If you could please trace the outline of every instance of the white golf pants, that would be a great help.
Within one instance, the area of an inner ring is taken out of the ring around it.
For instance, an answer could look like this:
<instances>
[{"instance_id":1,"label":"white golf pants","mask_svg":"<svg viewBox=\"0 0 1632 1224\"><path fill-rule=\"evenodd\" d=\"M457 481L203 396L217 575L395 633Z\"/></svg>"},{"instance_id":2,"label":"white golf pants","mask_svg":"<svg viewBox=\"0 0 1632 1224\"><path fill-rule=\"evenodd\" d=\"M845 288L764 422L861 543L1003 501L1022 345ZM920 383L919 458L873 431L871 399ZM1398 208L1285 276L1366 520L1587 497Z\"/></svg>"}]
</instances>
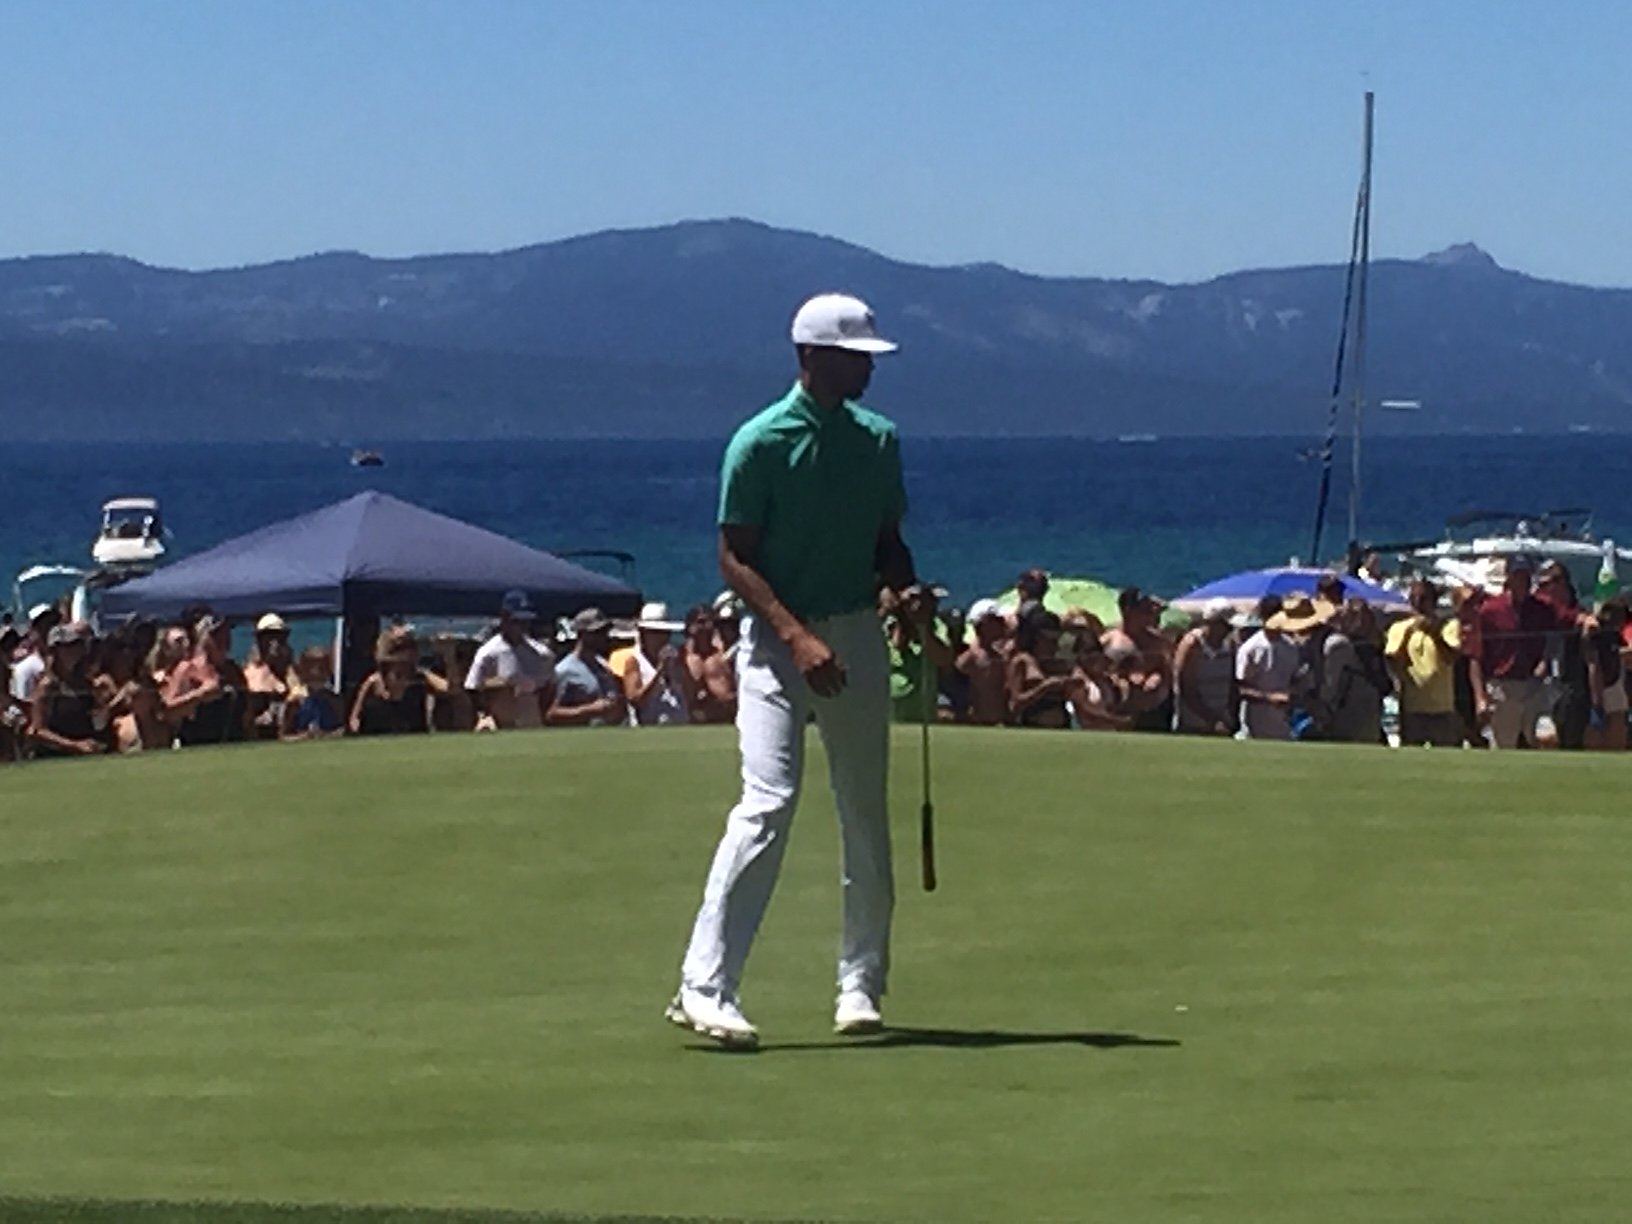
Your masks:
<instances>
[{"instance_id":1,"label":"white golf pants","mask_svg":"<svg viewBox=\"0 0 1632 1224\"><path fill-rule=\"evenodd\" d=\"M848 673L846 687L836 698L820 698L813 693L781 640L751 617L745 622L738 668L742 796L729 815L710 870L681 973L686 987L734 997L752 944L778 876L802 781L806 724L813 711L827 756L842 840L843 933L838 964L838 990L861 990L878 999L885 991L894 894L887 803L887 779L890 706L888 658L879 617L867 610L812 623L811 630L829 646Z\"/></svg>"}]
</instances>

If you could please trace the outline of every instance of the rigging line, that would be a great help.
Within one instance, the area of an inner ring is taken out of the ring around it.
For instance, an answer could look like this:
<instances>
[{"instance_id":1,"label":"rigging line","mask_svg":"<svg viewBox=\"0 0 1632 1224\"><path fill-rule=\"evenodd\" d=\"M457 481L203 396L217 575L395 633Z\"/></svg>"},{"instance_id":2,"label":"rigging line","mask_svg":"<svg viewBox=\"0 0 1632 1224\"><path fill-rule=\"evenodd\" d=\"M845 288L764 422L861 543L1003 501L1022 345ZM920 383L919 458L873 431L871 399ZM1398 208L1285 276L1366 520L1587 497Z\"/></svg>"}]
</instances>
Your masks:
<instances>
[{"instance_id":1,"label":"rigging line","mask_svg":"<svg viewBox=\"0 0 1632 1224\"><path fill-rule=\"evenodd\" d=\"M1324 523L1330 496L1333 462L1341 405L1342 380L1347 348L1357 268L1362 240L1362 212L1368 194L1363 180L1357 192L1351 239L1351 249L1347 268L1339 338L1337 346L1330 400L1328 429L1321 452L1322 468L1309 561L1313 565L1319 565Z\"/></svg>"}]
</instances>

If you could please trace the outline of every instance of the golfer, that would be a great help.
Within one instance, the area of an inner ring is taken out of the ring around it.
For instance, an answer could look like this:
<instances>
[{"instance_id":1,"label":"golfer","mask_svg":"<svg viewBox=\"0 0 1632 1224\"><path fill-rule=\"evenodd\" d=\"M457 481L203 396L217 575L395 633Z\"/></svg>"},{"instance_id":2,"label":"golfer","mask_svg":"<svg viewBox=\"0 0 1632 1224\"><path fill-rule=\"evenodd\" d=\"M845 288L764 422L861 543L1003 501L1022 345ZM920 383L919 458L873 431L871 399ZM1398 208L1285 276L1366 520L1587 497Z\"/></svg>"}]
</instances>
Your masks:
<instances>
[{"instance_id":1,"label":"golfer","mask_svg":"<svg viewBox=\"0 0 1632 1224\"><path fill-rule=\"evenodd\" d=\"M825 293L802 304L791 325L801 373L790 392L740 427L724 453L718 554L724 578L748 608L738 666L742 797L730 813L709 873L668 1019L728 1046L754 1046L759 1034L740 1009L738 993L743 969L778 875L801 786L806 724L813 712L827 755L841 831L843 920L834 1029L848 1035L881 1029L894 895L886 791L890 697L887 652L877 609L880 585L896 590L910 616L921 621L933 611L931 597L915 583L913 560L898 530L906 506L897 435L891 422L855 403L868 384L875 356L897 348L877 335L869 307L854 297Z\"/></svg>"}]
</instances>

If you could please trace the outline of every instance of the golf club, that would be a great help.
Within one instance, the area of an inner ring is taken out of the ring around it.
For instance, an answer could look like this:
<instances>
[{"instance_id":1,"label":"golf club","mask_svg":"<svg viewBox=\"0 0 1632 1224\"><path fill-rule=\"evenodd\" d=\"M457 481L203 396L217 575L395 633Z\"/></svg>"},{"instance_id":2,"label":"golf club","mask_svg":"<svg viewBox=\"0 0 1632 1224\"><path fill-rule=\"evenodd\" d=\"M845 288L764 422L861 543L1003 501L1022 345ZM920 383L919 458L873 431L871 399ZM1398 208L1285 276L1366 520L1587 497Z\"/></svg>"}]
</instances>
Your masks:
<instances>
[{"instance_id":1,"label":"golf club","mask_svg":"<svg viewBox=\"0 0 1632 1224\"><path fill-rule=\"evenodd\" d=\"M925 699L921 701L921 750L922 800L920 821L922 886L925 892L934 892L937 886L934 841L934 810L931 787L930 746L930 724L934 710L934 668L926 649L921 658Z\"/></svg>"}]
</instances>

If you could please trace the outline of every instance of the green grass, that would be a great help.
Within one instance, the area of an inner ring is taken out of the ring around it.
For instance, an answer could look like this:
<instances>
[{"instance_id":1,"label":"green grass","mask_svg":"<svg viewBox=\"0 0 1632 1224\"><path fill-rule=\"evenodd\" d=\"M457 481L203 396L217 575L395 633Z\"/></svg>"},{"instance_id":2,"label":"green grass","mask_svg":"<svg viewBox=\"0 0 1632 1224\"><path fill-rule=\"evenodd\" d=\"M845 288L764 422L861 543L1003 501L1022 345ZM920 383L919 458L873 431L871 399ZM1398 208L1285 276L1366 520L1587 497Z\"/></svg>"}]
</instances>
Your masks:
<instances>
[{"instance_id":1,"label":"green grass","mask_svg":"<svg viewBox=\"0 0 1632 1224\"><path fill-rule=\"evenodd\" d=\"M712 1052L661 1021L712 844L736 784L731 735L689 729L650 733L586 732L231 749L0 769L0 1221L417 1224L583 1217L890 1220L1345 1221L1619 1220L1632 1200L1632 884L1631 758L1414 752L947 729L936 740L942 890L916 891L916 736L903 732L895 790L901 892L889 1020L906 1031L847 1046L827 1034L837 922L836 834L818 753L782 881L744 987L766 1048L751 1057Z\"/></svg>"}]
</instances>

